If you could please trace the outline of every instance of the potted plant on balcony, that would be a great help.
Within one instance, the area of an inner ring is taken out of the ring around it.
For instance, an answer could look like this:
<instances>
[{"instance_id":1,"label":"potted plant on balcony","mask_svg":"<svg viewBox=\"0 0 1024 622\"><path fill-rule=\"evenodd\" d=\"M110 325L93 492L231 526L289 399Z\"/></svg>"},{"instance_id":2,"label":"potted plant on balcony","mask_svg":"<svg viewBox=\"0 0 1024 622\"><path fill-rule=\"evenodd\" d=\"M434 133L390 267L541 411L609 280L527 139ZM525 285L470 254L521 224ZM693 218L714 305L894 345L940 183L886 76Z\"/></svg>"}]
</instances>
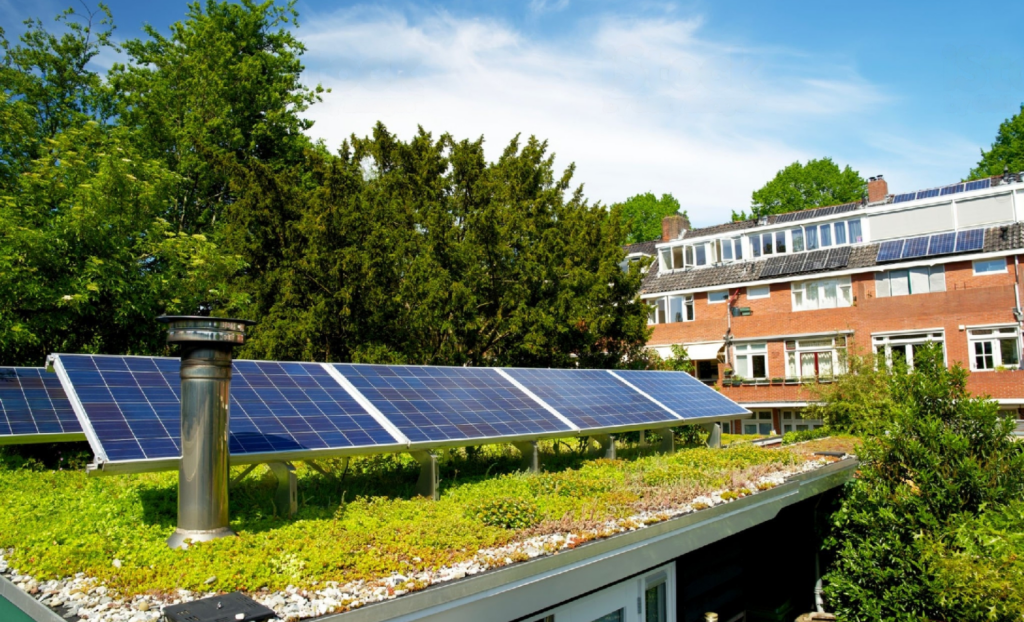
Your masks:
<instances>
[{"instance_id":1,"label":"potted plant on balcony","mask_svg":"<svg viewBox=\"0 0 1024 622\"><path fill-rule=\"evenodd\" d=\"M782 385L784 381L784 379L780 377L772 377L770 381L771 386L772 385Z\"/></svg>"}]
</instances>

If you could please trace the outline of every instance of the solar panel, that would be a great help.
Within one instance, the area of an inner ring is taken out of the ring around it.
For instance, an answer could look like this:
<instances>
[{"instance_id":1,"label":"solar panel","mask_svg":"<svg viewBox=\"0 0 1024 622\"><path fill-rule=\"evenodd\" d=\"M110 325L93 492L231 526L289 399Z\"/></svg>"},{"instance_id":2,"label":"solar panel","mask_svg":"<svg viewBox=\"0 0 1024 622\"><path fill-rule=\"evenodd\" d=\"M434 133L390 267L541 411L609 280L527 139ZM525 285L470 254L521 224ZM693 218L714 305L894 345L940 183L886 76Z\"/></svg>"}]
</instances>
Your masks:
<instances>
[{"instance_id":1,"label":"solar panel","mask_svg":"<svg viewBox=\"0 0 1024 622\"><path fill-rule=\"evenodd\" d=\"M808 253L803 266L803 271L813 271L822 270L826 268L829 250L818 250Z\"/></svg>"},{"instance_id":2,"label":"solar panel","mask_svg":"<svg viewBox=\"0 0 1024 622\"><path fill-rule=\"evenodd\" d=\"M929 256L934 255L945 254L954 252L956 235L954 232L949 233L935 234L930 237L928 252Z\"/></svg>"},{"instance_id":3,"label":"solar panel","mask_svg":"<svg viewBox=\"0 0 1024 622\"><path fill-rule=\"evenodd\" d=\"M848 246L838 247L830 250L825 268L829 270L847 267L852 250L852 248Z\"/></svg>"},{"instance_id":4,"label":"solar panel","mask_svg":"<svg viewBox=\"0 0 1024 622\"><path fill-rule=\"evenodd\" d=\"M653 398L679 415L685 420L710 419L744 414L748 411L684 372L659 371L617 370L611 373Z\"/></svg>"},{"instance_id":5,"label":"solar panel","mask_svg":"<svg viewBox=\"0 0 1024 622\"><path fill-rule=\"evenodd\" d=\"M932 188L934 189L923 190L916 193L916 198L919 199L931 198L934 197L939 196L940 188Z\"/></svg>"},{"instance_id":6,"label":"solar panel","mask_svg":"<svg viewBox=\"0 0 1024 622\"><path fill-rule=\"evenodd\" d=\"M856 210L860 205L859 203L850 203L836 206L835 211L836 214L845 213Z\"/></svg>"},{"instance_id":7,"label":"solar panel","mask_svg":"<svg viewBox=\"0 0 1024 622\"><path fill-rule=\"evenodd\" d=\"M940 194L942 196L959 193L964 191L964 184L962 183L947 186L942 188Z\"/></svg>"},{"instance_id":8,"label":"solar panel","mask_svg":"<svg viewBox=\"0 0 1024 622\"><path fill-rule=\"evenodd\" d=\"M956 244L956 252L962 252L980 250L983 248L984 236L984 229L975 229L971 230L961 231L957 233Z\"/></svg>"},{"instance_id":9,"label":"solar panel","mask_svg":"<svg viewBox=\"0 0 1024 622\"><path fill-rule=\"evenodd\" d=\"M783 214L777 216L775 222L778 223L783 223L790 222L796 220L797 212L792 212Z\"/></svg>"},{"instance_id":10,"label":"solar panel","mask_svg":"<svg viewBox=\"0 0 1024 622\"><path fill-rule=\"evenodd\" d=\"M893 200L893 203L899 203L914 200L916 199L916 192L910 192L912 193L907 193L896 195Z\"/></svg>"},{"instance_id":11,"label":"solar panel","mask_svg":"<svg viewBox=\"0 0 1024 622\"><path fill-rule=\"evenodd\" d=\"M68 440L84 440L85 436L57 376L46 372L41 368L0 367L0 445Z\"/></svg>"},{"instance_id":12,"label":"solar panel","mask_svg":"<svg viewBox=\"0 0 1024 622\"><path fill-rule=\"evenodd\" d=\"M878 262L897 260L901 258L904 244L903 238L898 240L892 240L881 243L876 260Z\"/></svg>"},{"instance_id":13,"label":"solar panel","mask_svg":"<svg viewBox=\"0 0 1024 622\"><path fill-rule=\"evenodd\" d=\"M904 259L924 256L928 253L929 238L927 235L922 237L913 238L905 240L902 256Z\"/></svg>"},{"instance_id":14,"label":"solar panel","mask_svg":"<svg viewBox=\"0 0 1024 622\"><path fill-rule=\"evenodd\" d=\"M335 368L376 408L412 442L437 442L546 434L554 432L572 432L574 428L544 408L492 368L476 368L429 366L393 366L350 364L334 364Z\"/></svg>"},{"instance_id":15,"label":"solar panel","mask_svg":"<svg viewBox=\"0 0 1024 622\"><path fill-rule=\"evenodd\" d=\"M787 257L784 256L780 257L774 257L767 260L762 268L760 275L761 278L776 276L780 274L786 261Z\"/></svg>"},{"instance_id":16,"label":"solar panel","mask_svg":"<svg viewBox=\"0 0 1024 622\"><path fill-rule=\"evenodd\" d=\"M504 368L506 373L581 429L620 428L631 427L641 430L645 425L678 423L679 419L604 370L529 369L525 368Z\"/></svg>"},{"instance_id":17,"label":"solar panel","mask_svg":"<svg viewBox=\"0 0 1024 622\"><path fill-rule=\"evenodd\" d=\"M399 442L369 413L319 364L239 360L234 362L231 384L229 444L231 454L251 457L267 454L388 445L395 445ZM123 462L177 459L180 455L180 360L176 358L86 355L57 355L53 363L59 374L63 374L65 386L99 462Z\"/></svg>"},{"instance_id":18,"label":"solar panel","mask_svg":"<svg viewBox=\"0 0 1024 622\"><path fill-rule=\"evenodd\" d=\"M787 257L780 274L785 275L798 273L803 271L803 266L806 259L806 254L802 253Z\"/></svg>"},{"instance_id":19,"label":"solar panel","mask_svg":"<svg viewBox=\"0 0 1024 622\"><path fill-rule=\"evenodd\" d=\"M991 178L986 178L984 179L968 182L965 185L965 191L969 191L988 188L991 186Z\"/></svg>"}]
</instances>

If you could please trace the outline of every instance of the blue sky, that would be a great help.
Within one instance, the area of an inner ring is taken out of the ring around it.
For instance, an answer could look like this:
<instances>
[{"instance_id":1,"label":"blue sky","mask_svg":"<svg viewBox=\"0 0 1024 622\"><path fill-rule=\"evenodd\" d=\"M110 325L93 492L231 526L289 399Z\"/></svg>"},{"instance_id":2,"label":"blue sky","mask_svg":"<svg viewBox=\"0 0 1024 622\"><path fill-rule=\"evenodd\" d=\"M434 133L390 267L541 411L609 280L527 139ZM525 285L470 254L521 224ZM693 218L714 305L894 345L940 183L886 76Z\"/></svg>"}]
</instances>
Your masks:
<instances>
[{"instance_id":1,"label":"blue sky","mask_svg":"<svg viewBox=\"0 0 1024 622\"><path fill-rule=\"evenodd\" d=\"M547 138L561 168L573 161L589 199L610 203L643 191L674 193L698 226L726 220L731 210L748 208L751 193L792 160L829 156L867 176L884 173L892 191L907 191L951 182L963 177L992 141L1001 121L1017 112L1024 99L1024 45L1011 12L983 11L949 3L582 2L578 0L529 0L522 2L358 3L305 0L298 3L301 25L297 34L308 45L306 81L330 87L333 92L309 112L316 123L311 133L334 146L350 133L365 134L377 119L408 138L419 124L436 134L448 131L460 139L485 135L489 157L495 157L516 133ZM143 21L163 29L184 16L186 2L110 0L120 40L140 36ZM67 2L0 0L0 23L12 36L26 15L51 16Z\"/></svg>"}]
</instances>

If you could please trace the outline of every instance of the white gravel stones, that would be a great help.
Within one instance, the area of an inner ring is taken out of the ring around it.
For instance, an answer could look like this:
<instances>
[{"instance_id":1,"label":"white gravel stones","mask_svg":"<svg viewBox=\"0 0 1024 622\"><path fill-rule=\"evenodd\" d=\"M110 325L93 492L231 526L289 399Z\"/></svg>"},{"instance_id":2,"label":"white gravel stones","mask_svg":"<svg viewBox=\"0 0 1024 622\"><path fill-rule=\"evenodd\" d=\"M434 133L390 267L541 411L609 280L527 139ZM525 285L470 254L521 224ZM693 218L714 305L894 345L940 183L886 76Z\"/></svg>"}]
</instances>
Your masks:
<instances>
[{"instance_id":1,"label":"white gravel stones","mask_svg":"<svg viewBox=\"0 0 1024 622\"><path fill-rule=\"evenodd\" d=\"M539 536L500 547L479 550L473 558L435 571L410 572L368 581L359 580L341 585L335 582L325 582L315 590L302 590L291 585L282 592L259 591L249 596L278 613L277 622L293 622L391 599L427 586L460 579L494 568L558 552L588 541L642 528L678 516L731 501L733 497L722 499L723 490L695 498L687 504L645 512L626 518L607 522L597 528L576 533L561 533ZM138 596L128 600L119 598L96 580L81 573L59 580L40 582L10 566L6 558L14 552L0 549L0 575L68 619L78 617L89 622L158 622L163 607L215 595L178 589L173 597ZM755 495L761 487L773 487L800 473L814 470L828 464L828 459L807 461L738 485L736 489L746 487ZM113 559L113 567L122 568L121 560ZM210 585L216 582L216 577L210 577L205 584Z\"/></svg>"}]
</instances>

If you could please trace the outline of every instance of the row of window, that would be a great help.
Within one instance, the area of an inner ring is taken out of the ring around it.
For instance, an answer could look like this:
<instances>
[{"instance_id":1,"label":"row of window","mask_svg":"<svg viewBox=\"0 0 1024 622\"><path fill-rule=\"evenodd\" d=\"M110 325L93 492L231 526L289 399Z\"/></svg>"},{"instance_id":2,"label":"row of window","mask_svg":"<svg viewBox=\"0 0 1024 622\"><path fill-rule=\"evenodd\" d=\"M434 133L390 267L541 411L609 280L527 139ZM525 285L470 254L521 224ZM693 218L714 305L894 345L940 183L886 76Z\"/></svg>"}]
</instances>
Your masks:
<instances>
[{"instance_id":1,"label":"row of window","mask_svg":"<svg viewBox=\"0 0 1024 622\"><path fill-rule=\"evenodd\" d=\"M739 434L768 436L779 431L775 429L771 410L754 410L748 419L740 420L735 433ZM780 414L782 433L812 430L822 427L823 423L821 420L812 420L803 418L798 410L783 410ZM730 432L730 427L727 422L723 427L723 432Z\"/></svg>"},{"instance_id":2,"label":"row of window","mask_svg":"<svg viewBox=\"0 0 1024 622\"><path fill-rule=\"evenodd\" d=\"M831 378L846 372L847 339L843 337L785 340L785 378L803 380L819 378ZM968 329L969 365L972 372L1002 369L1019 369L1021 357L1021 335L1017 326L1006 326ZM873 351L890 366L901 363L912 369L914 365L915 351L925 344L936 343L944 349L944 331L924 331L912 333L877 335L872 338ZM771 375L766 342L756 343L745 343L734 346L734 377L744 379L769 379Z\"/></svg>"}]
</instances>

